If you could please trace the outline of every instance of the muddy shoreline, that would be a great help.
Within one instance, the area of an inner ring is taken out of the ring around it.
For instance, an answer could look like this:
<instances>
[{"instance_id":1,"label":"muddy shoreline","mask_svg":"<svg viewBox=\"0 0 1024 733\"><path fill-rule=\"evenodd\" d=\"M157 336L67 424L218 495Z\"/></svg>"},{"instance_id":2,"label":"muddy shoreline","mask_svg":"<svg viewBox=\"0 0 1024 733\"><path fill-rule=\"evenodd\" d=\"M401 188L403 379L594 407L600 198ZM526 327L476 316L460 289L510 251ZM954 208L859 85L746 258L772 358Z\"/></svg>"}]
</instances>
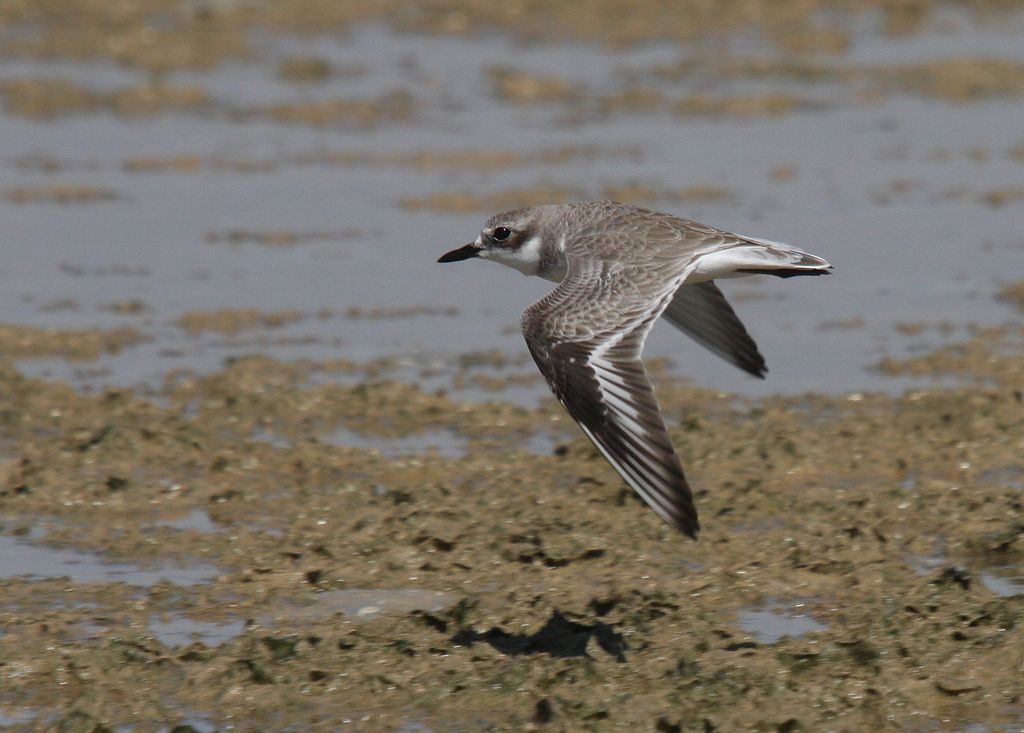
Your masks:
<instances>
[{"instance_id":1,"label":"muddy shoreline","mask_svg":"<svg viewBox=\"0 0 1024 733\"><path fill-rule=\"evenodd\" d=\"M696 491L705 529L696 544L674 533L638 502L552 400L533 411L502 402L463 403L404 384L370 379L347 387L310 378L323 367L248 358L215 375L179 380L154 402L126 390L84 395L58 383L25 378L8 362L1 371L3 536L42 552L55 547L161 574L201 564L208 576L155 581L10 577L3 581L4 707L36 711L29 729L104 730L114 722L153 731L193 710L237 731L282 727L329 731L347 719L355 729L392 730L414 722L432 729L518 729L524 726L673 729L925 730L945 719L1013 724L1022 698L1024 602L1019 573L1024 547L1021 513L1022 357L997 356L1004 342L1024 334L1011 330L952 351L975 354L969 373L991 380L991 386L919 391L896 398L859 394L742 401L659 379L659 395ZM378 440L441 431L462 439L463 454L396 454L329 442L338 425ZM739 622L744 612L779 603L802 603L817 630L765 644ZM173 618L199 635L162 643L152 626ZM946 352L889 369L950 369ZM539 432L550 436L550 448L533 453L526 440ZM210 625L229 624L228 638L201 636ZM1002 566L1018 573L997 583Z\"/></svg>"}]
</instances>

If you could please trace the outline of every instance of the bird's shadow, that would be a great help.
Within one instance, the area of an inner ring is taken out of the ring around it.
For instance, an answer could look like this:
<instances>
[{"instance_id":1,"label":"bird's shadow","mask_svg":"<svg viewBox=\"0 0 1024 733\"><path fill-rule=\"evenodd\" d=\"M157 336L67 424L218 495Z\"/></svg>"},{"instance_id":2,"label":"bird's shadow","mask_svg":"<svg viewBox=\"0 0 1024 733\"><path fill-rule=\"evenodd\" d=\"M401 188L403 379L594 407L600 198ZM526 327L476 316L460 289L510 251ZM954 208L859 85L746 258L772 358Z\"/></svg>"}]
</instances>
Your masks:
<instances>
[{"instance_id":1,"label":"bird's shadow","mask_svg":"<svg viewBox=\"0 0 1024 733\"><path fill-rule=\"evenodd\" d=\"M511 656L540 653L545 653L555 657L590 657L587 651L588 642L593 638L599 647L619 662L626 662L624 651L629 648L622 636L612 626L598 622L592 625L583 624L569 620L556 609L542 627L533 634L511 634L495 626L483 633L470 629L462 629L451 638L453 644L468 646L478 642L485 642L501 653Z\"/></svg>"}]
</instances>

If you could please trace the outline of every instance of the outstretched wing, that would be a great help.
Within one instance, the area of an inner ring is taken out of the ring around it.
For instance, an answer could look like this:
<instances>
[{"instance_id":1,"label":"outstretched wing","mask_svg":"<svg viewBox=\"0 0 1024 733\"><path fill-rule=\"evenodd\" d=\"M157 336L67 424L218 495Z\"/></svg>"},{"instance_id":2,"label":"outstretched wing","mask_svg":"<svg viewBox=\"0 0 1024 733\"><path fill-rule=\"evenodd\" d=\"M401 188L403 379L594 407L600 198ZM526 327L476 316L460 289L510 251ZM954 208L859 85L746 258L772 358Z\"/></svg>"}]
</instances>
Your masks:
<instances>
[{"instance_id":1,"label":"outstretched wing","mask_svg":"<svg viewBox=\"0 0 1024 733\"><path fill-rule=\"evenodd\" d=\"M713 281L704 281L680 286L663 313L664 318L709 350L739 368L762 379L768 370L763 356L721 291Z\"/></svg>"},{"instance_id":2,"label":"outstretched wing","mask_svg":"<svg viewBox=\"0 0 1024 733\"><path fill-rule=\"evenodd\" d=\"M622 477L654 511L685 534L695 538L699 526L691 492L670 439L641 358L642 345L652 325L665 308L682 279L682 272L656 270L593 260L569 262L569 272L556 289L523 312L522 326L530 352L557 398Z\"/></svg>"}]
</instances>

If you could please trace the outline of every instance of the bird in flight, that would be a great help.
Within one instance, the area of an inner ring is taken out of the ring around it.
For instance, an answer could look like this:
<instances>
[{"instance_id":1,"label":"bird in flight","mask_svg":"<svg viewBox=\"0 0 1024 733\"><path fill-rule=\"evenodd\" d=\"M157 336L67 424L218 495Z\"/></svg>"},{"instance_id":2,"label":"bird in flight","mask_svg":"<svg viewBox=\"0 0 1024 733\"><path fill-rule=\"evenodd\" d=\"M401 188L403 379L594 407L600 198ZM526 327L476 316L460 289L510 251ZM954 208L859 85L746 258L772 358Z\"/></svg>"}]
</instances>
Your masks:
<instances>
[{"instance_id":1,"label":"bird in flight","mask_svg":"<svg viewBox=\"0 0 1024 733\"><path fill-rule=\"evenodd\" d=\"M833 267L824 259L781 243L739 235L683 218L612 201L594 201L517 209L492 216L475 241L440 256L441 263L477 258L494 260L527 274L559 283L552 291L523 311L521 325L529 350L555 396L618 473L659 516L693 539L700 528L692 493L672 444L641 357L644 342L655 321L662 316L696 341L735 366L761 379L767 371L763 356L714 280L760 274L787 277L827 274Z\"/></svg>"}]
</instances>

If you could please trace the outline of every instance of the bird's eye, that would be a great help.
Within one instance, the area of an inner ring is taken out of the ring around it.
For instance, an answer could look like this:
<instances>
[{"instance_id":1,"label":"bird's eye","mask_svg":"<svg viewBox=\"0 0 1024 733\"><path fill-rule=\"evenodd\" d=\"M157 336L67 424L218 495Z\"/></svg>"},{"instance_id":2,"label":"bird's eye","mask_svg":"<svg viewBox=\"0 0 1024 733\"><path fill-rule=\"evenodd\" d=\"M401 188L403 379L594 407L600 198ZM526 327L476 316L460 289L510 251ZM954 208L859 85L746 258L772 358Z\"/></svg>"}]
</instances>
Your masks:
<instances>
[{"instance_id":1,"label":"bird's eye","mask_svg":"<svg viewBox=\"0 0 1024 733\"><path fill-rule=\"evenodd\" d=\"M512 233L510 229L505 227L496 227L493 231L492 235L494 240L501 242L508 240Z\"/></svg>"}]
</instances>

